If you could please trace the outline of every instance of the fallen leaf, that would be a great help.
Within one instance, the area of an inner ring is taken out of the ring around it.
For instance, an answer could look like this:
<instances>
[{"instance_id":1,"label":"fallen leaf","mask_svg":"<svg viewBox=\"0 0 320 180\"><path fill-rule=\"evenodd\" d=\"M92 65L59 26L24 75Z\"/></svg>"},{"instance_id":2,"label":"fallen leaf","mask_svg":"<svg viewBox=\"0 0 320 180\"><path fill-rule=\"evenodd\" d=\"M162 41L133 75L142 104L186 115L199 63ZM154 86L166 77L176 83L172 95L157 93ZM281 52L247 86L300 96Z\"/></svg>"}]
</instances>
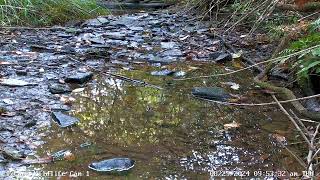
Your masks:
<instances>
[{"instance_id":1,"label":"fallen leaf","mask_svg":"<svg viewBox=\"0 0 320 180\"><path fill-rule=\"evenodd\" d=\"M278 142L282 144L286 144L287 143L286 139L287 138L279 134L272 134L272 138L273 138Z\"/></svg>"},{"instance_id":2,"label":"fallen leaf","mask_svg":"<svg viewBox=\"0 0 320 180\"><path fill-rule=\"evenodd\" d=\"M234 121L232 123L224 124L224 129L228 130L229 129L236 128L240 127L241 124Z\"/></svg>"},{"instance_id":3,"label":"fallen leaf","mask_svg":"<svg viewBox=\"0 0 320 180\"><path fill-rule=\"evenodd\" d=\"M231 89L235 90L239 90L240 86L239 84L232 82L222 82L222 84L229 85Z\"/></svg>"},{"instance_id":4,"label":"fallen leaf","mask_svg":"<svg viewBox=\"0 0 320 180\"><path fill-rule=\"evenodd\" d=\"M81 92L86 88L78 88L76 89L75 89L71 92L73 93L77 93Z\"/></svg>"},{"instance_id":5,"label":"fallen leaf","mask_svg":"<svg viewBox=\"0 0 320 180\"><path fill-rule=\"evenodd\" d=\"M233 53L231 54L233 59L237 59L241 57L243 53L243 51L241 50L236 53Z\"/></svg>"}]
</instances>

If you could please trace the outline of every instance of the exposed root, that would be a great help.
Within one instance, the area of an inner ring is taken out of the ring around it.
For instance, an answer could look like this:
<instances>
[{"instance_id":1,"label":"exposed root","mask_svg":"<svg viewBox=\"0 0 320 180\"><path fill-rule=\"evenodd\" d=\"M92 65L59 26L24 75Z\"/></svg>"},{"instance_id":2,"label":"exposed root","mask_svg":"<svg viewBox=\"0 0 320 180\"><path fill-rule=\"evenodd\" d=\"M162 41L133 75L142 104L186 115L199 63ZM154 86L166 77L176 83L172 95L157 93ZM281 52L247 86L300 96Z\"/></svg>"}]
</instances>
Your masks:
<instances>
[{"instance_id":1,"label":"exposed root","mask_svg":"<svg viewBox=\"0 0 320 180\"><path fill-rule=\"evenodd\" d=\"M263 71L254 78L254 82L260 86L262 88L269 89L277 93L281 96L282 99L296 99L296 97L292 91L287 88L283 87L279 87L272 84L268 82L264 81L273 67L273 62L270 62L264 71ZM307 117L313 120L320 121L320 113L318 112L313 112L309 111L298 101L293 101L295 102L291 102L291 103L296 110L302 115ZM284 37L275 51L272 56L272 58L276 56L281 50L285 48L288 43L289 39L290 41L290 37L289 35Z\"/></svg>"}]
</instances>

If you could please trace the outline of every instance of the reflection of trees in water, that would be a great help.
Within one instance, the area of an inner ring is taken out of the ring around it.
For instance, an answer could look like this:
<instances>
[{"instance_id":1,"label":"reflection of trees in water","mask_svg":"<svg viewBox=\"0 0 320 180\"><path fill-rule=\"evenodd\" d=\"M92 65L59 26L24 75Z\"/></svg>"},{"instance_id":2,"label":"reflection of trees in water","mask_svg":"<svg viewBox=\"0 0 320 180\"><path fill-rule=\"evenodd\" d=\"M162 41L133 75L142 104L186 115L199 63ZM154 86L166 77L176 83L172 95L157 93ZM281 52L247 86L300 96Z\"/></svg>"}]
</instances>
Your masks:
<instances>
[{"instance_id":1,"label":"reflection of trees in water","mask_svg":"<svg viewBox=\"0 0 320 180\"><path fill-rule=\"evenodd\" d=\"M93 136L97 139L114 143L125 145L144 143L157 143L161 140L169 138L179 138L179 135L174 135L173 133L188 131L192 135L193 131L199 128L211 127L207 125L215 118L206 110L202 110L199 103L191 102L188 99L182 92L162 92L156 89L145 87L138 87L116 80L107 80L109 81L98 80L96 84L88 88L77 98L78 102L74 106L76 116L81 118L80 125L86 134ZM211 115L212 117L208 119Z\"/></svg>"}]
</instances>

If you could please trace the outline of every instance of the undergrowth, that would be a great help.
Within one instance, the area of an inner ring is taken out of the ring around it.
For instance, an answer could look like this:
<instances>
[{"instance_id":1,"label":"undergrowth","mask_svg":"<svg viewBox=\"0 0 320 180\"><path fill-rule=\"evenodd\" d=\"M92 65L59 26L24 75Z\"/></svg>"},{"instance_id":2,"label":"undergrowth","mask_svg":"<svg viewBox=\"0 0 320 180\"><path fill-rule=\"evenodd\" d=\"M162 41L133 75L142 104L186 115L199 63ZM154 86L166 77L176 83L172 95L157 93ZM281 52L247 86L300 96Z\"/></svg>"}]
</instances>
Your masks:
<instances>
[{"instance_id":1,"label":"undergrowth","mask_svg":"<svg viewBox=\"0 0 320 180\"><path fill-rule=\"evenodd\" d=\"M108 14L108 11L104 8L99 6L95 0L0 0L0 25L3 26L19 25L40 26L57 24L61 24L71 20L78 20L90 18L102 15Z\"/></svg>"},{"instance_id":2,"label":"undergrowth","mask_svg":"<svg viewBox=\"0 0 320 180\"><path fill-rule=\"evenodd\" d=\"M298 57L296 62L292 65L296 70L297 68L297 77L299 78L303 78L308 79L310 73L320 75L320 47L317 48ZM309 29L306 35L291 43L290 45L283 53L287 54L306 49L312 46L320 45L320 18L319 18L309 25Z\"/></svg>"}]
</instances>

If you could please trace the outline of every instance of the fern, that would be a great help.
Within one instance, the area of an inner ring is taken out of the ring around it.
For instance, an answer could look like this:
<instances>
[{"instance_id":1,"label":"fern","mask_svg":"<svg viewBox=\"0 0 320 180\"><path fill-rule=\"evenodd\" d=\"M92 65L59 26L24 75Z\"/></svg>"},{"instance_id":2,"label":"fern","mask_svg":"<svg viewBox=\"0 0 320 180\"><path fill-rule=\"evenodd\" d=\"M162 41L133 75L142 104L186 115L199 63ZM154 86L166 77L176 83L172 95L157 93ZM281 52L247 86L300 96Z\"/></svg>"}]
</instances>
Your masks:
<instances>
[{"instance_id":1,"label":"fern","mask_svg":"<svg viewBox=\"0 0 320 180\"><path fill-rule=\"evenodd\" d=\"M316 20L312 23L311 22L310 28L310 32L315 32L320 29L320 18L319 18Z\"/></svg>"}]
</instances>

